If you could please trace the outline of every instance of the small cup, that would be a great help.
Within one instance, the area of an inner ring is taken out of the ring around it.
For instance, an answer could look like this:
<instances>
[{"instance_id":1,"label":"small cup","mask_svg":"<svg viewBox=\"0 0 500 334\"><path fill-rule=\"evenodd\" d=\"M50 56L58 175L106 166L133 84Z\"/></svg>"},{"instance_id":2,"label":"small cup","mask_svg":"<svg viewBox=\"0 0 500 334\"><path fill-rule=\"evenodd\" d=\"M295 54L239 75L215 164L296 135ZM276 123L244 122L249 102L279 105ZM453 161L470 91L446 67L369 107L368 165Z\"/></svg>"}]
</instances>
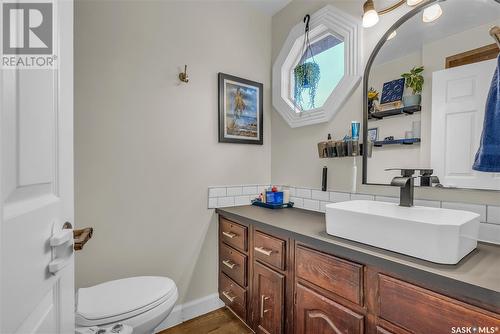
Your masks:
<instances>
[{"instance_id":1,"label":"small cup","mask_svg":"<svg viewBox=\"0 0 500 334\"><path fill-rule=\"evenodd\" d=\"M320 158L326 158L328 153L327 150L327 142L322 142L318 143L318 153Z\"/></svg>"}]
</instances>

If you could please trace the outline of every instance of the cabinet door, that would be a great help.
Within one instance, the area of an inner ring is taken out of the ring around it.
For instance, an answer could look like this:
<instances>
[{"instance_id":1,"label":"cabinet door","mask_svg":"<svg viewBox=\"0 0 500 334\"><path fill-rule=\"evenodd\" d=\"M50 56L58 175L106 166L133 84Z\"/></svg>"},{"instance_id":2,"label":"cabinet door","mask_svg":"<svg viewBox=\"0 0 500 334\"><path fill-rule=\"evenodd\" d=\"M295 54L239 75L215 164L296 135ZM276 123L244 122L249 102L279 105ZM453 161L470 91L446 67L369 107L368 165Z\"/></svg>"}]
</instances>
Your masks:
<instances>
[{"instance_id":1,"label":"cabinet door","mask_svg":"<svg viewBox=\"0 0 500 334\"><path fill-rule=\"evenodd\" d=\"M348 333L350 334L363 333L363 316L358 314L302 285L297 283L296 290L296 334L341 334Z\"/></svg>"},{"instance_id":2,"label":"cabinet door","mask_svg":"<svg viewBox=\"0 0 500 334\"><path fill-rule=\"evenodd\" d=\"M275 334L283 333L284 290L284 285L285 279L284 275L278 273L254 261L253 301L254 305L254 324L256 333Z\"/></svg>"}]
</instances>

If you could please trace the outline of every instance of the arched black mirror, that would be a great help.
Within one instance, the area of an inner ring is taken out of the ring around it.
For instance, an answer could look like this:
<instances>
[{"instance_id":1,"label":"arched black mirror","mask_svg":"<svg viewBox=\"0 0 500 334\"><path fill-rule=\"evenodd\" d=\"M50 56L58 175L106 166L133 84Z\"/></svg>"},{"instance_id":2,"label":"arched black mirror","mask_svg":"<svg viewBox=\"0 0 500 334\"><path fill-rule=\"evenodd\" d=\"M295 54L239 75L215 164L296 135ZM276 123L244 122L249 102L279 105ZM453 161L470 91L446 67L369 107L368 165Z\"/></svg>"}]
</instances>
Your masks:
<instances>
[{"instance_id":1,"label":"arched black mirror","mask_svg":"<svg viewBox=\"0 0 500 334\"><path fill-rule=\"evenodd\" d=\"M421 177L415 185L441 187L500 190L500 174L473 171L472 167L482 131L486 100L497 63L499 47L489 33L491 27L500 26L500 0L429 0L423 2L396 22L380 40L368 61L364 75L364 143L370 143L364 146L363 171L363 184L389 185L394 176L400 175L398 171L386 171L392 168L420 168L433 170L432 177Z\"/></svg>"}]
</instances>

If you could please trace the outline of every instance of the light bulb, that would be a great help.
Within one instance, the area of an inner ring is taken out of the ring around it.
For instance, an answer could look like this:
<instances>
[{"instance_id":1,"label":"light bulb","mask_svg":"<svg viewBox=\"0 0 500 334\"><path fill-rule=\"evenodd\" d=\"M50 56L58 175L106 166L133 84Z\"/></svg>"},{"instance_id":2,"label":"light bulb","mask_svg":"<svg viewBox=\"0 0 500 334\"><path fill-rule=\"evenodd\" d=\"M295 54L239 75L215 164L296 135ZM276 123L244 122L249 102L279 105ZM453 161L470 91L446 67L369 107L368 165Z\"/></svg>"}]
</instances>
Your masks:
<instances>
[{"instance_id":1,"label":"light bulb","mask_svg":"<svg viewBox=\"0 0 500 334\"><path fill-rule=\"evenodd\" d=\"M425 9L423 13L423 19L422 17L423 22L428 23L432 22L436 20L441 16L443 12L441 7L439 4L435 4Z\"/></svg>"},{"instance_id":2,"label":"light bulb","mask_svg":"<svg viewBox=\"0 0 500 334\"><path fill-rule=\"evenodd\" d=\"M390 40L394 38L395 36L396 38L397 32L396 30L394 31L388 36L387 40Z\"/></svg>"},{"instance_id":3,"label":"light bulb","mask_svg":"<svg viewBox=\"0 0 500 334\"><path fill-rule=\"evenodd\" d=\"M407 0L407 5L411 6L415 6L422 2L424 0Z\"/></svg>"},{"instance_id":4,"label":"light bulb","mask_svg":"<svg viewBox=\"0 0 500 334\"><path fill-rule=\"evenodd\" d=\"M363 19L362 24L364 28L368 28L373 26L377 24L379 20L379 16L377 12L374 10L369 10L363 15Z\"/></svg>"},{"instance_id":5,"label":"light bulb","mask_svg":"<svg viewBox=\"0 0 500 334\"><path fill-rule=\"evenodd\" d=\"M376 10L375 11L373 0L368 0L364 3L363 10L364 14L363 15L363 19L362 24L364 28L368 28L373 26L378 23L379 19L379 16Z\"/></svg>"}]
</instances>

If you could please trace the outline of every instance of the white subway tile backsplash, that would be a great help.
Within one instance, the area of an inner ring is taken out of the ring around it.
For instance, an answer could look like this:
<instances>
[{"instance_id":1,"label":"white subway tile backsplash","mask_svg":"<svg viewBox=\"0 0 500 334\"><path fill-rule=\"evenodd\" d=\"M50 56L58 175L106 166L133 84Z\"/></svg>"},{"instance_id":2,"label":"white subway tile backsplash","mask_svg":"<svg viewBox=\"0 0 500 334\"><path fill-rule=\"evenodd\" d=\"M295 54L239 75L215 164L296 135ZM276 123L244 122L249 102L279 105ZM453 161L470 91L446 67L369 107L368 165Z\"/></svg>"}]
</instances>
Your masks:
<instances>
[{"instance_id":1,"label":"white subway tile backsplash","mask_svg":"<svg viewBox=\"0 0 500 334\"><path fill-rule=\"evenodd\" d=\"M439 208L441 207L441 203L440 201L426 200L414 200L414 204L415 206L432 207Z\"/></svg>"},{"instance_id":2,"label":"white subway tile backsplash","mask_svg":"<svg viewBox=\"0 0 500 334\"><path fill-rule=\"evenodd\" d=\"M320 204L320 211L322 212L326 212L326 205L331 203L332 202L327 202L321 201Z\"/></svg>"},{"instance_id":3,"label":"white subway tile backsplash","mask_svg":"<svg viewBox=\"0 0 500 334\"><path fill-rule=\"evenodd\" d=\"M360 194L351 194L351 200L375 200L374 195Z\"/></svg>"},{"instance_id":4,"label":"white subway tile backsplash","mask_svg":"<svg viewBox=\"0 0 500 334\"><path fill-rule=\"evenodd\" d=\"M330 192L330 201L333 202L340 202L349 201L351 197L351 194L349 193L337 192Z\"/></svg>"},{"instance_id":5,"label":"white subway tile backsplash","mask_svg":"<svg viewBox=\"0 0 500 334\"><path fill-rule=\"evenodd\" d=\"M399 203L399 198L394 197L378 196L379 195L375 196L375 200L378 201L393 203Z\"/></svg>"},{"instance_id":6,"label":"white subway tile backsplash","mask_svg":"<svg viewBox=\"0 0 500 334\"><path fill-rule=\"evenodd\" d=\"M302 188L298 188L297 187L295 196L297 197L306 198L311 198L311 189Z\"/></svg>"},{"instance_id":7,"label":"white subway tile backsplash","mask_svg":"<svg viewBox=\"0 0 500 334\"><path fill-rule=\"evenodd\" d=\"M486 222L486 206L484 205L470 204L463 203L447 202L442 202L442 208L445 208L459 210L469 211L477 213L480 215L480 221L482 222Z\"/></svg>"},{"instance_id":8,"label":"white subway tile backsplash","mask_svg":"<svg viewBox=\"0 0 500 334\"><path fill-rule=\"evenodd\" d=\"M291 197L290 200L290 201L294 203L294 207L301 208L303 208L304 204L304 202L302 198L295 197Z\"/></svg>"},{"instance_id":9,"label":"white subway tile backsplash","mask_svg":"<svg viewBox=\"0 0 500 334\"><path fill-rule=\"evenodd\" d=\"M226 188L224 187L212 187L214 188L209 188L209 197L221 197L226 196Z\"/></svg>"},{"instance_id":10,"label":"white subway tile backsplash","mask_svg":"<svg viewBox=\"0 0 500 334\"><path fill-rule=\"evenodd\" d=\"M320 200L327 201L329 200L329 192L325 191L316 190L312 190L311 195L312 199L316 200Z\"/></svg>"},{"instance_id":11,"label":"white subway tile backsplash","mask_svg":"<svg viewBox=\"0 0 500 334\"><path fill-rule=\"evenodd\" d=\"M242 187L228 187L227 190L227 196L237 196L242 195Z\"/></svg>"},{"instance_id":12,"label":"white subway tile backsplash","mask_svg":"<svg viewBox=\"0 0 500 334\"><path fill-rule=\"evenodd\" d=\"M256 186L243 186L242 189L242 194L245 195L253 195L257 193L258 193L258 187Z\"/></svg>"},{"instance_id":13,"label":"white subway tile backsplash","mask_svg":"<svg viewBox=\"0 0 500 334\"><path fill-rule=\"evenodd\" d=\"M217 202L218 207L228 207L233 206L235 205L234 198L235 197L219 197L218 200L218 204Z\"/></svg>"},{"instance_id":14,"label":"white subway tile backsplash","mask_svg":"<svg viewBox=\"0 0 500 334\"><path fill-rule=\"evenodd\" d=\"M218 202L216 197L213 197L208 199L208 208L210 209L217 208L217 202Z\"/></svg>"},{"instance_id":15,"label":"white subway tile backsplash","mask_svg":"<svg viewBox=\"0 0 500 334\"><path fill-rule=\"evenodd\" d=\"M500 225L494 224L484 223L480 223L479 226L479 240L482 241L498 244L500 244Z\"/></svg>"},{"instance_id":16,"label":"white subway tile backsplash","mask_svg":"<svg viewBox=\"0 0 500 334\"><path fill-rule=\"evenodd\" d=\"M395 203L399 203L398 197L372 195L341 192L325 192L315 189L283 186L283 189L289 189L290 193L290 200L295 203L295 207L310 210L325 212L327 204L332 203L353 200L374 200ZM440 207L459 210L471 211L480 214L480 222L479 240L500 244L500 206L490 206L464 203L446 202L416 199L413 203L417 206L436 207ZM243 185L239 186L217 187L209 187L208 208L227 207L245 205L250 205L253 199L270 187L269 185Z\"/></svg>"},{"instance_id":17,"label":"white subway tile backsplash","mask_svg":"<svg viewBox=\"0 0 500 334\"><path fill-rule=\"evenodd\" d=\"M320 202L317 200L308 199L304 199L303 202L303 208L309 210L319 211L320 207Z\"/></svg>"},{"instance_id":18,"label":"white subway tile backsplash","mask_svg":"<svg viewBox=\"0 0 500 334\"><path fill-rule=\"evenodd\" d=\"M500 226L500 206L492 206L488 205L487 208L487 217L486 221L491 224L499 224Z\"/></svg>"},{"instance_id":19,"label":"white subway tile backsplash","mask_svg":"<svg viewBox=\"0 0 500 334\"><path fill-rule=\"evenodd\" d=\"M245 205L249 205L251 204L251 200L250 198L251 196L246 195L244 196L236 196L234 199L234 204L237 206Z\"/></svg>"}]
</instances>

